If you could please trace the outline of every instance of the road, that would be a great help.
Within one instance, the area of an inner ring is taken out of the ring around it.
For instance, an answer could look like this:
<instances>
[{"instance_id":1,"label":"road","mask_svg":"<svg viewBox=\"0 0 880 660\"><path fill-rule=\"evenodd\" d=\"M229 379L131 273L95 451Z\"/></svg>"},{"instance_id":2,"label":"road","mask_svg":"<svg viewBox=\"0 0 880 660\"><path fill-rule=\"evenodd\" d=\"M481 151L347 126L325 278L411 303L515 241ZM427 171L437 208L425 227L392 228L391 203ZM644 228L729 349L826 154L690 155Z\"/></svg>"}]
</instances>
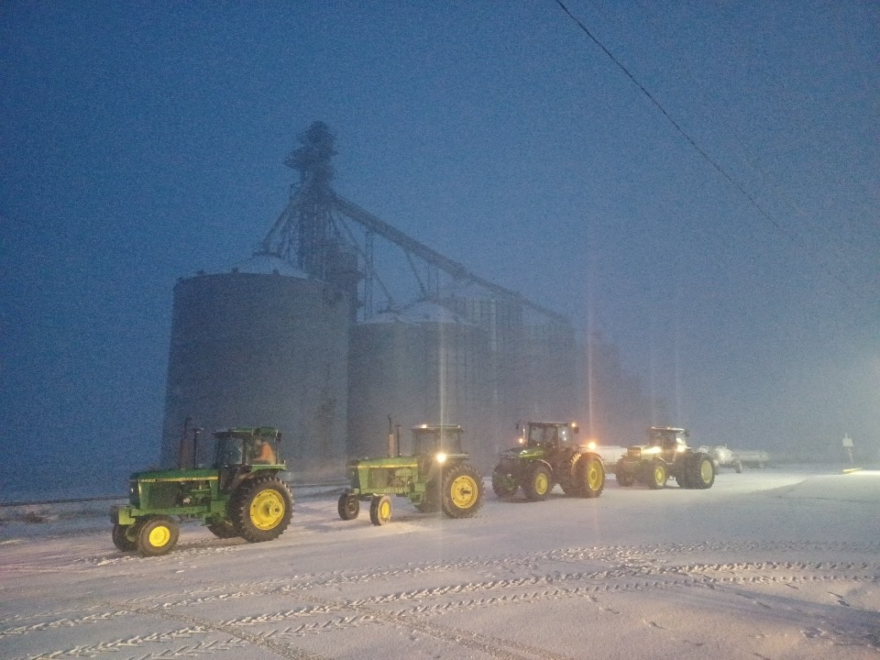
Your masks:
<instances>
[{"instance_id":1,"label":"road","mask_svg":"<svg viewBox=\"0 0 880 660\"><path fill-rule=\"evenodd\" d=\"M513 660L578 660L582 658L769 658L880 658L880 538L877 534L880 472L847 475L775 469L720 474L711 490L619 488L611 477L600 499L568 499L556 490L546 502L498 501L490 492L478 517L458 521L419 513L404 499L396 499L393 520L383 528L371 525L366 511L354 522L338 519L334 491L299 493L291 528L277 541L259 544L216 539L197 524L184 524L178 548L167 556L147 559L116 551L110 540L110 524L103 515L62 519L43 525L5 524L0 527L0 658L17 659L90 657L122 659L219 658L363 659L498 658Z\"/></svg>"}]
</instances>

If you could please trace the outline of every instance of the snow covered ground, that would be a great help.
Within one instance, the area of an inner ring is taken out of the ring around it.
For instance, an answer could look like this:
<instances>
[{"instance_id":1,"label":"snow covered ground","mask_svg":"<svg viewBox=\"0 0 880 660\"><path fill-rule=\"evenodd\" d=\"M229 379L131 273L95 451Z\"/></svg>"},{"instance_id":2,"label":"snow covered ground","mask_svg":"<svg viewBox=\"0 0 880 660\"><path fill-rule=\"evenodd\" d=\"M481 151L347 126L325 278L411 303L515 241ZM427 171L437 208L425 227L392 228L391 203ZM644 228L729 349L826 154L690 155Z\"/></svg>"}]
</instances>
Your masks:
<instances>
[{"instance_id":1,"label":"snow covered ground","mask_svg":"<svg viewBox=\"0 0 880 660\"><path fill-rule=\"evenodd\" d=\"M396 499L393 521L384 527L372 527L364 510L355 522L338 519L334 491L299 493L291 527L278 541L260 544L218 540L200 525L184 525L177 550L167 556L148 559L118 552L111 543L106 502L50 509L48 523L29 523L0 509L0 657L7 659L58 658L169 659L175 658L393 660L461 659L550 660L665 658L844 660L880 657L880 471L818 474L796 469L720 473L711 491L619 489L611 476L604 494L596 500L569 499L557 492L547 502L499 501L489 492L479 517L460 521L419 514L406 500ZM32 510L32 520L48 512Z\"/></svg>"}]
</instances>

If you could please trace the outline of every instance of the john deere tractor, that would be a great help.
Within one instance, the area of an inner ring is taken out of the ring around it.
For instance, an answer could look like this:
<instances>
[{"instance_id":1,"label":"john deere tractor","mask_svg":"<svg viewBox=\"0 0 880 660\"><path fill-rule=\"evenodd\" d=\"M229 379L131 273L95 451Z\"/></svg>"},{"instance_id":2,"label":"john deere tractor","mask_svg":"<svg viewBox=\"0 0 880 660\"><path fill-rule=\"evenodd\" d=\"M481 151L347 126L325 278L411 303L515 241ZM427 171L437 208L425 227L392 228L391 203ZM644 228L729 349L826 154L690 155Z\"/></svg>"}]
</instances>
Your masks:
<instances>
[{"instance_id":1,"label":"john deere tractor","mask_svg":"<svg viewBox=\"0 0 880 660\"><path fill-rule=\"evenodd\" d=\"M513 497L520 487L530 501L545 500L555 484L559 484L566 495L590 498L598 497L603 492L605 481L605 469L601 457L596 453L594 444L578 445L573 438L579 431L578 424L571 422L529 422L523 425L519 446L503 451L492 475L492 484L495 494L501 498Z\"/></svg>"},{"instance_id":2,"label":"john deere tractor","mask_svg":"<svg viewBox=\"0 0 880 660\"><path fill-rule=\"evenodd\" d=\"M715 468L711 457L708 453L691 449L686 442L688 434L684 429L671 427L649 427L647 444L628 447L626 453L616 464L615 476L618 484L625 487L632 486L636 481L645 484L652 489L664 488L669 478L673 477L680 487L691 489L709 489L715 482Z\"/></svg>"},{"instance_id":3,"label":"john deere tractor","mask_svg":"<svg viewBox=\"0 0 880 660\"><path fill-rule=\"evenodd\" d=\"M162 555L171 551L178 540L180 519L199 519L219 538L241 537L250 542L272 541L284 532L291 519L293 500L288 486L279 476L286 471L286 465L279 455L281 435L277 429L269 427L222 429L213 434L216 441L215 459L211 467L193 467L133 473L130 478L129 505L111 509L112 541L122 551L138 551L145 556ZM192 436L192 456L197 456L198 436L200 429L194 429Z\"/></svg>"},{"instance_id":4,"label":"john deere tractor","mask_svg":"<svg viewBox=\"0 0 880 660\"><path fill-rule=\"evenodd\" d=\"M462 427L455 425L420 425L412 429L413 450L411 455L403 456L399 453L399 438L389 432L389 456L384 458L362 458L349 461L347 468L351 486L338 499L338 514L345 521L358 517L361 501L370 501L370 521L375 525L384 525L391 519L392 511L391 496L406 497L422 513L441 511L450 518L472 517L482 505L483 489L481 474L468 461L469 455L462 450Z\"/></svg>"}]
</instances>

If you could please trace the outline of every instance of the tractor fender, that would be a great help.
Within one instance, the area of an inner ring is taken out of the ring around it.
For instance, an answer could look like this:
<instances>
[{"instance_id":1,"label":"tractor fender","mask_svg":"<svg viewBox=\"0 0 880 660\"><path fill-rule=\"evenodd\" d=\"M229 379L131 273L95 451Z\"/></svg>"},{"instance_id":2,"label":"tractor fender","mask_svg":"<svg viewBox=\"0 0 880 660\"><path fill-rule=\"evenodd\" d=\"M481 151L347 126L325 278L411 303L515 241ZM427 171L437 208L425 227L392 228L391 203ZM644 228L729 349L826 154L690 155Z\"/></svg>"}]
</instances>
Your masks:
<instances>
[{"instance_id":1,"label":"tractor fender","mask_svg":"<svg viewBox=\"0 0 880 660\"><path fill-rule=\"evenodd\" d=\"M552 465L547 461L543 459L530 459L524 462L524 466L529 472L533 469L535 465L542 464L549 470L551 475L554 475L554 471Z\"/></svg>"},{"instance_id":2,"label":"tractor fender","mask_svg":"<svg viewBox=\"0 0 880 660\"><path fill-rule=\"evenodd\" d=\"M579 461L581 457L586 457L591 458L597 460L604 465L604 462L601 456L597 452L592 451L582 452L579 455Z\"/></svg>"}]
</instances>

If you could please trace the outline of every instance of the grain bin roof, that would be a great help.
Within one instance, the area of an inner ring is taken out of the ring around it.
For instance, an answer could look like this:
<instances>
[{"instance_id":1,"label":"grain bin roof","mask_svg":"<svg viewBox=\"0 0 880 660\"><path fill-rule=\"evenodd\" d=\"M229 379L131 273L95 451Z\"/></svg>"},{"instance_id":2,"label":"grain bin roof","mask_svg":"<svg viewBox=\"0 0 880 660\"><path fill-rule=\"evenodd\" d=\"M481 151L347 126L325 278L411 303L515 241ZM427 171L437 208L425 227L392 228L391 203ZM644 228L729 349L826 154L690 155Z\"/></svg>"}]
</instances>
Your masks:
<instances>
[{"instance_id":1,"label":"grain bin roof","mask_svg":"<svg viewBox=\"0 0 880 660\"><path fill-rule=\"evenodd\" d=\"M264 253L256 253L252 257L237 264L232 268L233 272L253 274L274 274L305 279L309 278L306 274L285 260L275 255Z\"/></svg>"}]
</instances>

